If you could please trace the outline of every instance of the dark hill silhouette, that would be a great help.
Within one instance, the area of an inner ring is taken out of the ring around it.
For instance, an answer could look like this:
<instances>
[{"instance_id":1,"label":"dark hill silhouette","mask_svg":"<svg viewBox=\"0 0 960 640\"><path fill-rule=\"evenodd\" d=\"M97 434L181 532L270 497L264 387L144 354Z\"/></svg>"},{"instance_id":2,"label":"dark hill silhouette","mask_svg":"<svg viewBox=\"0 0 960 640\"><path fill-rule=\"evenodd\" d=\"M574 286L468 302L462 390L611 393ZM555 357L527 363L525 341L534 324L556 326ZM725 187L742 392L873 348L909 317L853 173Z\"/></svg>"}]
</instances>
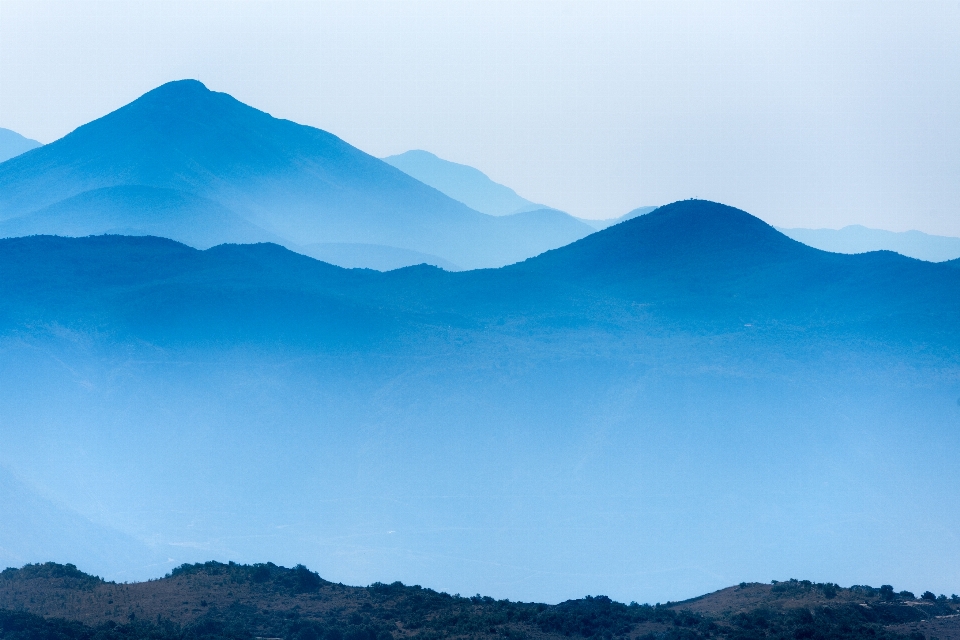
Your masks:
<instances>
[{"instance_id":1,"label":"dark hill silhouette","mask_svg":"<svg viewBox=\"0 0 960 640\"><path fill-rule=\"evenodd\" d=\"M793 580L774 584L746 583L684 602L652 605L622 604L604 596L589 596L552 605L498 600L478 595L469 598L398 583L354 587L330 582L301 565L290 569L269 563L244 565L209 562L178 567L165 577L152 582L116 584L84 573L72 565L36 564L0 572L0 632L13 637L34 637L127 639L248 638L389 640L404 638L645 638L667 638L745 640L761 637L790 638L829 638L835 640L920 640L938 632L937 638L954 638L958 632L958 599L920 600L866 586L842 588L835 584Z\"/></svg>"},{"instance_id":2,"label":"dark hill silhouette","mask_svg":"<svg viewBox=\"0 0 960 640\"><path fill-rule=\"evenodd\" d=\"M243 104L226 94L213 92L195 80L167 83L114 112L81 127L61 139L0 166L0 219L18 218L91 190L132 185L180 191L218 203L253 224L292 244L337 243L384 245L435 255L466 268L508 264L585 236L591 229L572 220L558 230L552 219L526 219L529 224L518 230L516 224L477 212L324 131L276 118ZM220 241L232 241L229 232ZM136 208L127 214L135 218Z\"/></svg>"},{"instance_id":3,"label":"dark hill silhouette","mask_svg":"<svg viewBox=\"0 0 960 640\"><path fill-rule=\"evenodd\" d=\"M804 260L816 260L823 253L792 240L757 218L743 211L721 204L697 200L686 200L667 205L599 232L572 245L526 261L526 265L541 271L562 269L570 274L581 273L587 278L597 276L621 280L660 272L664 269L695 274L708 278L732 272L748 272L774 264Z\"/></svg>"},{"instance_id":4,"label":"dark hill silhouette","mask_svg":"<svg viewBox=\"0 0 960 640\"><path fill-rule=\"evenodd\" d=\"M681 312L685 316L730 320L778 319L815 326L836 322L874 322L899 331L910 323L922 323L930 328L960 312L960 306L954 302L960 283L943 264L934 265L885 251L854 255L834 254L814 249L789 238L757 218L741 210L708 201L690 200L670 204L592 235L576 243L507 268L511 271L545 277L549 274L584 287Z\"/></svg>"}]
</instances>

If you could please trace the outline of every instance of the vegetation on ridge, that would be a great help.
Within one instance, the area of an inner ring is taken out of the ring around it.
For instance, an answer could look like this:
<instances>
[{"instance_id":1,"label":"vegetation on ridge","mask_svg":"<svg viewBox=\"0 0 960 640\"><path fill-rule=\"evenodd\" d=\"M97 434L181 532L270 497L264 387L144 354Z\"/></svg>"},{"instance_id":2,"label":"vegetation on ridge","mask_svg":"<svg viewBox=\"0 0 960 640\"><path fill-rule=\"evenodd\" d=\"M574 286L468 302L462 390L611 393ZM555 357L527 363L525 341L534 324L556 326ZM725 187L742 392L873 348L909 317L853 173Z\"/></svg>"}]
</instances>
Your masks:
<instances>
[{"instance_id":1,"label":"vegetation on ridge","mask_svg":"<svg viewBox=\"0 0 960 640\"><path fill-rule=\"evenodd\" d=\"M110 583L83 573L72 565L42 564L0 572L0 640L382 640L460 638L587 638L599 640L697 640L711 638L726 640L892 640L928 637L910 625L948 615L954 621L960 598L924 593L918 601L907 591L896 592L889 584L878 588L858 585L845 589L834 584L792 580L769 585L745 584L681 603L623 604L601 595L552 605L452 595L416 586L377 583L361 589L328 582L302 565L287 569L270 563L250 565L212 562L177 567L163 579L133 584Z\"/></svg>"}]
</instances>

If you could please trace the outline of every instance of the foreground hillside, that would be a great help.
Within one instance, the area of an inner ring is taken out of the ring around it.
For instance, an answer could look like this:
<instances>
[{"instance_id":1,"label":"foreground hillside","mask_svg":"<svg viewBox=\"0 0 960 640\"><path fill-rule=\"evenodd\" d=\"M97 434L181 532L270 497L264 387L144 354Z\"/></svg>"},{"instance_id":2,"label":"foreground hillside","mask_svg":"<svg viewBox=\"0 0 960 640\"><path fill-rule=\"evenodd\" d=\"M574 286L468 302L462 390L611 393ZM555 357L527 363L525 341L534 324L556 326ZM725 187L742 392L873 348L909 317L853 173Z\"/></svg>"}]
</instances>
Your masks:
<instances>
[{"instance_id":1,"label":"foreground hillside","mask_svg":"<svg viewBox=\"0 0 960 640\"><path fill-rule=\"evenodd\" d=\"M891 587L854 586L849 589L797 580L770 584L745 584L685 602L652 605L622 604L600 595L551 605L447 594L399 583L354 587L328 582L302 566L288 569L271 564L246 565L210 563L180 566L165 578L144 583L116 584L82 573L71 565L43 564L0 573L0 637L15 639L110 637L137 638L278 638L302 640L383 640L406 638L645 638L727 638L731 639L792 638L894 640L899 637L951 639L960 632L960 599L926 593L922 600L907 592L895 593Z\"/></svg>"}]
</instances>

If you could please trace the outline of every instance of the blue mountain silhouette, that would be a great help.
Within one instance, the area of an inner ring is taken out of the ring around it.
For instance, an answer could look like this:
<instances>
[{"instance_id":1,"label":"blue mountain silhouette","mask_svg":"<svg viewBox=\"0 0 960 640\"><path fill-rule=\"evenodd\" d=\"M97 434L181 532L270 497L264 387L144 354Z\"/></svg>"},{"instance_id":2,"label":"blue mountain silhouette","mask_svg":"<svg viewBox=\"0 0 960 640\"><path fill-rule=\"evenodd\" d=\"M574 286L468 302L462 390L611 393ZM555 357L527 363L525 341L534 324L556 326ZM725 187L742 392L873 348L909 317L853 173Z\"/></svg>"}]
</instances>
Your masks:
<instances>
[{"instance_id":1,"label":"blue mountain silhouette","mask_svg":"<svg viewBox=\"0 0 960 640\"><path fill-rule=\"evenodd\" d=\"M178 191L214 202L249 223L293 246L320 243L382 245L434 255L466 269L512 263L585 236L591 230L567 220L558 226L555 219L536 215L515 220L503 220L474 211L325 131L278 119L245 105L226 94L211 92L197 80L167 83L114 112L81 127L58 141L0 165L0 219L20 218L21 233L47 231L47 226L31 227L33 213L92 190L131 185ZM140 228L137 208L126 208L127 221L118 228ZM121 209L122 201L107 204L112 225ZM232 222L221 241L234 241L236 229ZM74 224L81 215L76 199L70 206ZM223 208L210 215L224 219ZM96 219L95 205L91 204L90 217ZM50 214L36 218L51 222ZM197 234L209 237L209 229ZM195 198L188 207L195 211ZM96 232L109 231L101 225Z\"/></svg>"}]
</instances>

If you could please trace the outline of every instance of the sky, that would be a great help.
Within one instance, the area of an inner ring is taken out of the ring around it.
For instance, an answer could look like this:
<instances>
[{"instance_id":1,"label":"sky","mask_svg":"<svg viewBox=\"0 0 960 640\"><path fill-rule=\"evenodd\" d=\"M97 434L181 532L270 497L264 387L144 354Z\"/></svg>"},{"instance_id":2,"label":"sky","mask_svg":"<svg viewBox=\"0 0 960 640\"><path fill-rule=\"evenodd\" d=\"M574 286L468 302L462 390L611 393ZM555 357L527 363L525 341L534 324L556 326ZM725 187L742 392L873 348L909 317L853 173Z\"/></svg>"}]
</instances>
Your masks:
<instances>
[{"instance_id":1,"label":"sky","mask_svg":"<svg viewBox=\"0 0 960 640\"><path fill-rule=\"evenodd\" d=\"M618 216L636 207L698 196L738 206L780 227L839 227L850 224L960 236L960 1L946 2L759 2L458 1L428 2L150 1L0 0L0 125L46 143L168 81L191 77L274 115L325 129L378 157L418 148L476 167L530 199L591 219Z\"/></svg>"}]
</instances>

